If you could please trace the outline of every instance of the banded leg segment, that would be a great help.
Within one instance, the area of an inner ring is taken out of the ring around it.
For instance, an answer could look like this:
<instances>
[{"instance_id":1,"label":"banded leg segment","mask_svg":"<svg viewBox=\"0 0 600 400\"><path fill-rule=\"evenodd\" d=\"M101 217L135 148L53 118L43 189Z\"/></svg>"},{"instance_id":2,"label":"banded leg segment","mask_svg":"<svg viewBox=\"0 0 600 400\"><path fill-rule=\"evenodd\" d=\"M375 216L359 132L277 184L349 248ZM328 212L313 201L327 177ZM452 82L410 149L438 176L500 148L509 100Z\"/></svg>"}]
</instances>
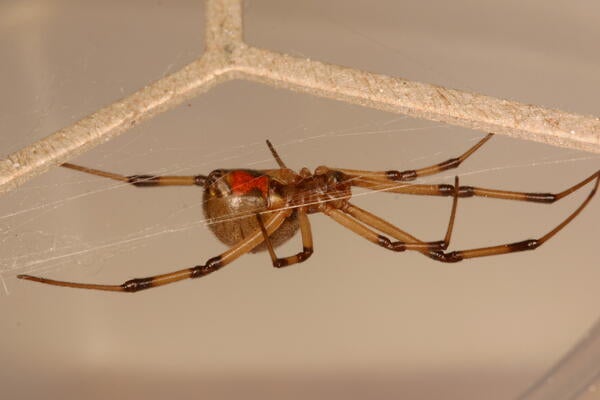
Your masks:
<instances>
[{"instance_id":1,"label":"banded leg segment","mask_svg":"<svg viewBox=\"0 0 600 400\"><path fill-rule=\"evenodd\" d=\"M163 186L189 186L191 185L204 186L207 177L203 175L189 176L165 176L143 175L138 175L126 176L81 166L69 163L64 163L60 166L67 168L90 174L107 178L131 184L138 187Z\"/></svg>"},{"instance_id":2,"label":"banded leg segment","mask_svg":"<svg viewBox=\"0 0 600 400\"><path fill-rule=\"evenodd\" d=\"M567 225L584 209L594 196L597 191L600 181L600 176L590 193L577 209L573 212L558 225L553 229L544 235L537 239L530 239L518 242L486 247L454 251L446 253L442 251L430 251L428 256L438 261L451 263L460 261L464 259L488 256L503 254L528 250L533 250L540 246L555 235Z\"/></svg>"},{"instance_id":3,"label":"banded leg segment","mask_svg":"<svg viewBox=\"0 0 600 400\"><path fill-rule=\"evenodd\" d=\"M119 285L109 285L82 283L62 281L27 275L18 275L17 278L58 286L86 289L121 292L135 292L160 286L186 279L197 278L207 275L221 268L230 263L239 257L249 252L264 240L263 231L257 228L253 233L239 243L220 255L209 259L205 264L164 274L141 278L137 278L129 280ZM278 229L289 215L289 210L283 210L275 213L266 220L264 228L269 236Z\"/></svg>"},{"instance_id":4,"label":"banded leg segment","mask_svg":"<svg viewBox=\"0 0 600 400\"><path fill-rule=\"evenodd\" d=\"M274 267L281 268L305 261L312 255L313 251L312 233L308 216L303 208L300 208L297 215L300 227L303 249L302 251L294 255L282 258L277 257L275 252L268 232L264 225L261 214L256 214L257 219L262 232L270 256Z\"/></svg>"},{"instance_id":5,"label":"banded leg segment","mask_svg":"<svg viewBox=\"0 0 600 400\"><path fill-rule=\"evenodd\" d=\"M337 222L373 243L392 251L399 251L411 250L418 251L428 256L432 252L442 252L449 244L453 228L457 205L457 197L455 195L451 214L444 240L432 242L425 242L418 239L400 229L388 222L360 208L349 203L341 210L325 204L322 212ZM366 224L399 240L393 241L370 228L364 225Z\"/></svg>"},{"instance_id":6,"label":"banded leg segment","mask_svg":"<svg viewBox=\"0 0 600 400\"><path fill-rule=\"evenodd\" d=\"M597 191L600 184L600 171L585 180L564 191L553 196L557 200L573 192L596 178L594 186L584 201L572 213L553 229L539 238L487 247L445 252L450 240L456 208L456 201L459 191L455 191L455 202L444 241L435 242L424 242L403 231L386 221L349 203L343 211L329 206L324 209L324 213L344 226L368 240L385 248L396 251L412 250L417 251L437 261L451 263L460 261L464 259L504 254L535 249L540 246L554 236L580 214L583 209L587 206ZM362 224L368 225L400 241L393 242ZM448 185L452 188L460 187L455 180L455 186ZM529 200L524 198L510 198L514 200Z\"/></svg>"},{"instance_id":7,"label":"banded leg segment","mask_svg":"<svg viewBox=\"0 0 600 400\"><path fill-rule=\"evenodd\" d=\"M351 179L359 178L364 178L387 182L405 182L414 180L419 177L436 174L451 169L456 168L491 138L494 134L490 133L476 144L460 156L456 158L452 158L440 163L430 166L418 169L400 171L396 170L380 171L367 171L347 169L342 169L334 168L334 170L339 171Z\"/></svg>"},{"instance_id":8,"label":"banded leg segment","mask_svg":"<svg viewBox=\"0 0 600 400\"><path fill-rule=\"evenodd\" d=\"M555 202L569 195L594 180L600 180L600 170L580 182L561 192L557 193L521 192L490 189L470 186L455 186L447 184L426 184L396 183L384 182L363 178L352 180L351 183L354 186L367 188L376 191L416 195L443 196L453 196L456 187L457 187L458 197L464 198L469 197L482 197L550 204Z\"/></svg>"},{"instance_id":9,"label":"banded leg segment","mask_svg":"<svg viewBox=\"0 0 600 400\"><path fill-rule=\"evenodd\" d=\"M378 233L339 209L327 206L322 211L328 216L343 226L373 243L386 249L398 252L409 250L413 250L422 252L435 251L434 249L440 249L439 242L424 242L392 241L387 237Z\"/></svg>"},{"instance_id":10,"label":"banded leg segment","mask_svg":"<svg viewBox=\"0 0 600 400\"><path fill-rule=\"evenodd\" d=\"M368 225L394 238L400 242L420 244L422 250L430 250L434 249L441 250L445 250L449 246L454 225L458 200L457 192L456 191L453 200L452 208L444 239L440 241L432 242L423 242L392 224L373 214L350 203L342 210L359 221ZM458 187L458 177L455 177L455 187ZM422 251L426 256L429 252ZM413 249L418 251L418 248Z\"/></svg>"}]
</instances>

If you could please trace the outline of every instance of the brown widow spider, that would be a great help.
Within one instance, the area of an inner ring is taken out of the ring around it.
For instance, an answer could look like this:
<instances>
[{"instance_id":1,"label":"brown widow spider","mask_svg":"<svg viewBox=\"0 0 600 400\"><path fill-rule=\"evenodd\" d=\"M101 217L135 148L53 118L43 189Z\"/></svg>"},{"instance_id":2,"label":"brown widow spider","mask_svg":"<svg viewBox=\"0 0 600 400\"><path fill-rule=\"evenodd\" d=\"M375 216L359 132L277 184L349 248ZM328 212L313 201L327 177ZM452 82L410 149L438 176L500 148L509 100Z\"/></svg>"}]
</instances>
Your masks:
<instances>
[{"instance_id":1,"label":"brown widow spider","mask_svg":"<svg viewBox=\"0 0 600 400\"><path fill-rule=\"evenodd\" d=\"M321 212L362 237L386 249L398 252L409 250L416 251L437 261L453 263L466 259L535 249L555 235L580 213L594 196L600 181L600 170L579 183L557 194L516 192L459 185L458 176L453 184L422 184L406 183L420 177L434 174L457 167L492 137L491 132L459 157L435 165L413 170L367 171L319 167L312 173L305 167L297 173L286 167L269 140L267 144L280 168L270 170L222 169L214 170L207 176L159 176L143 175L125 176L66 163L63 167L128 183L140 187L196 185L204 188L204 212L213 233L230 248L223 253L208 260L205 264L160 275L129 280L120 285L108 285L67 282L20 274L18 278L59 286L122 292L134 292L159 286L190 278L198 278L216 271L246 253L267 250L275 267L279 268L306 261L313 253L312 235L308 215ZM551 204L596 179L593 189L577 209L552 230L539 238L486 247L446 252L451 238L458 198L476 196ZM350 203L352 186L394 193L436 196L453 196L453 202L444 240L430 242L422 241L379 217ZM301 234L303 250L295 255L279 258L273 249L290 238L299 230Z\"/></svg>"}]
</instances>

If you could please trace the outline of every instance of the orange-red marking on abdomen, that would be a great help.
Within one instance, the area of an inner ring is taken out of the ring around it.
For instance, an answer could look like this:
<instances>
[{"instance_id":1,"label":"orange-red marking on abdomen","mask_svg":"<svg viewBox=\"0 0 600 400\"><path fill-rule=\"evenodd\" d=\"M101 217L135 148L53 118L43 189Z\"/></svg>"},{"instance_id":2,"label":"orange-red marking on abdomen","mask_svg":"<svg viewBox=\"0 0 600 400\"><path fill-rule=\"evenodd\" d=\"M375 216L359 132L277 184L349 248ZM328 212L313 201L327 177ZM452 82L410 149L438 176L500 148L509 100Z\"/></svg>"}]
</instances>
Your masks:
<instances>
[{"instance_id":1,"label":"orange-red marking on abdomen","mask_svg":"<svg viewBox=\"0 0 600 400\"><path fill-rule=\"evenodd\" d=\"M233 193L240 194L247 194L253 190L259 190L265 199L268 194L268 187L269 183L268 176L264 175L256 176L246 171L241 170L237 170L230 173L230 183Z\"/></svg>"}]
</instances>

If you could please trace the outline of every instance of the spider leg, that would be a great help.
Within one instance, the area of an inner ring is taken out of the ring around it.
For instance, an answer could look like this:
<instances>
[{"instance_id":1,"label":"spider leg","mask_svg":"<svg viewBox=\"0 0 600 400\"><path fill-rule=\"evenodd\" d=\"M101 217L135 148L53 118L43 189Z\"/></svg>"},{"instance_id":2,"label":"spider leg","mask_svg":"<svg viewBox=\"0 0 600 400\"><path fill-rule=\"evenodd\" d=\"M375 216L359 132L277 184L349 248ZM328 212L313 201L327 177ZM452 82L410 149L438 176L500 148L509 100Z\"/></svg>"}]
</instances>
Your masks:
<instances>
[{"instance_id":1,"label":"spider leg","mask_svg":"<svg viewBox=\"0 0 600 400\"><path fill-rule=\"evenodd\" d=\"M439 242L423 242L382 219L368 212L348 203L345 209L337 209L327 204L323 205L323 212L337 222L370 241L385 248L396 251L415 250L437 261L450 263L460 261L464 259L503 254L528 250L532 250L540 246L559 232L575 218L589 203L594 196L600 184L600 171L579 184L561 193L567 195L592 179L597 178L594 186L584 201L574 211L552 230L537 239L530 239L501 245L448 252L444 251L449 242L454 221L454 216L456 209L456 204L453 208L445 239ZM363 223L368 225L399 240L398 242L393 242L364 225ZM453 194L456 203L458 190ZM456 181L454 188L460 187Z\"/></svg>"},{"instance_id":2,"label":"spider leg","mask_svg":"<svg viewBox=\"0 0 600 400\"><path fill-rule=\"evenodd\" d=\"M460 156L456 158L452 158L440 163L430 166L414 170L408 170L400 171L396 170L380 171L368 171L348 169L331 168L342 173L351 179L358 178L364 178L386 182L402 182L411 181L419 177L435 174L451 169L456 168L465 160L487 142L494 134L490 133L472 147Z\"/></svg>"},{"instance_id":3,"label":"spider leg","mask_svg":"<svg viewBox=\"0 0 600 400\"><path fill-rule=\"evenodd\" d=\"M457 207L458 197L455 192L452 208L444 239L440 241L432 242L424 242L418 239L413 236L381 218L373 214L350 203L342 210L357 220L366 224L400 241L396 243L412 243L419 244L421 249L431 249L444 250L449 246L453 229ZM458 177L455 177L455 187L458 187ZM414 250L420 249L415 247ZM428 254L426 251L424 254Z\"/></svg>"},{"instance_id":4,"label":"spider leg","mask_svg":"<svg viewBox=\"0 0 600 400\"><path fill-rule=\"evenodd\" d=\"M335 221L371 242L386 249L398 252L409 250L413 250L428 254L435 251L442 252L440 242L403 241L392 241L387 237L378 233L358 220L353 218L342 210L326 205L323 209L323 213Z\"/></svg>"},{"instance_id":5,"label":"spider leg","mask_svg":"<svg viewBox=\"0 0 600 400\"><path fill-rule=\"evenodd\" d=\"M322 212L342 225L368 240L380 246L393 251L399 251L411 250L418 251L428 256L432 253L439 253L446 249L449 244L454 224L458 198L455 194L453 203L452 210L445 237L442 241L428 242L424 242L407 233L388 222L360 208L347 202L343 208L338 209L324 202ZM398 240L399 241L392 241L387 237L382 235L365 225L365 224L370 226ZM458 177L454 179L458 184Z\"/></svg>"},{"instance_id":6,"label":"spider leg","mask_svg":"<svg viewBox=\"0 0 600 400\"><path fill-rule=\"evenodd\" d=\"M428 253L430 257L438 261L451 263L460 261L464 259L503 254L528 250L533 250L540 246L555 235L573 220L587 205L590 202L597 190L600 182L600 175L596 174L598 178L592 190L578 208L553 229L544 235L536 239L531 239L488 247L477 248L465 250L452 251L447 253L435 250Z\"/></svg>"},{"instance_id":7,"label":"spider leg","mask_svg":"<svg viewBox=\"0 0 600 400\"><path fill-rule=\"evenodd\" d=\"M298 211L298 217L302 239L303 250L295 255L282 258L278 258L275 253L269 234L263 223L262 216L256 213L256 217L260 226L264 239L274 267L280 268L302 262L308 259L313 254L313 244L310 223L307 215L304 209L300 208Z\"/></svg>"},{"instance_id":8,"label":"spider leg","mask_svg":"<svg viewBox=\"0 0 600 400\"><path fill-rule=\"evenodd\" d=\"M208 260L205 264L164 274L141 278L137 278L129 280L119 285L109 285L82 283L62 281L27 275L18 275L17 278L58 286L87 289L122 292L135 292L156 287L191 278L198 278L209 274L225 266L263 242L264 238L262 229L256 229L253 233L223 253ZM279 228L284 221L289 215L289 210L283 210L275 213L269 217L264 225L268 235L270 235Z\"/></svg>"},{"instance_id":9,"label":"spider leg","mask_svg":"<svg viewBox=\"0 0 600 400\"><path fill-rule=\"evenodd\" d=\"M108 178L131 184L138 187L165 186L181 185L186 186L191 185L204 186L207 177L202 175L192 176L165 176L143 175L138 175L126 176L113 173L90 168L68 163L64 163L60 166L67 168L94 175Z\"/></svg>"},{"instance_id":10,"label":"spider leg","mask_svg":"<svg viewBox=\"0 0 600 400\"><path fill-rule=\"evenodd\" d=\"M600 179L600 170L578 183L561 192L557 193L519 192L492 189L469 186L457 186L458 197L483 197L551 204L565 197L594 180ZM360 178L349 182L354 186L362 187L377 191L417 195L444 196L450 196L454 194L455 186L447 184L408 184L383 182L364 178Z\"/></svg>"}]
</instances>

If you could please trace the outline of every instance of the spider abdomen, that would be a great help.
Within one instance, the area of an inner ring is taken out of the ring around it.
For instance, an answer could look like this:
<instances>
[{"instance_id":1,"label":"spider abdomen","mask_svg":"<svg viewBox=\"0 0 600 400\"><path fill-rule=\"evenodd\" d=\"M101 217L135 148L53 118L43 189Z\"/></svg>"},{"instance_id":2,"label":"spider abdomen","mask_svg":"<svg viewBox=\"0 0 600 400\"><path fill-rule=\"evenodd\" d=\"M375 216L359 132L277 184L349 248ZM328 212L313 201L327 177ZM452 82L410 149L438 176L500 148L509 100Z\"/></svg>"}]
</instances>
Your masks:
<instances>
[{"instance_id":1,"label":"spider abdomen","mask_svg":"<svg viewBox=\"0 0 600 400\"><path fill-rule=\"evenodd\" d=\"M229 246L233 246L260 228L256 215L257 214L268 210L268 197L271 190L271 181L269 177L260 171L246 170L216 170L209 175L207 184L204 191L203 200L204 214L208 221L209 228L220 241ZM291 238L299 229L296 213L294 211L270 237L272 244L276 247ZM252 250L256 252L265 250L267 246L263 243Z\"/></svg>"}]
</instances>

